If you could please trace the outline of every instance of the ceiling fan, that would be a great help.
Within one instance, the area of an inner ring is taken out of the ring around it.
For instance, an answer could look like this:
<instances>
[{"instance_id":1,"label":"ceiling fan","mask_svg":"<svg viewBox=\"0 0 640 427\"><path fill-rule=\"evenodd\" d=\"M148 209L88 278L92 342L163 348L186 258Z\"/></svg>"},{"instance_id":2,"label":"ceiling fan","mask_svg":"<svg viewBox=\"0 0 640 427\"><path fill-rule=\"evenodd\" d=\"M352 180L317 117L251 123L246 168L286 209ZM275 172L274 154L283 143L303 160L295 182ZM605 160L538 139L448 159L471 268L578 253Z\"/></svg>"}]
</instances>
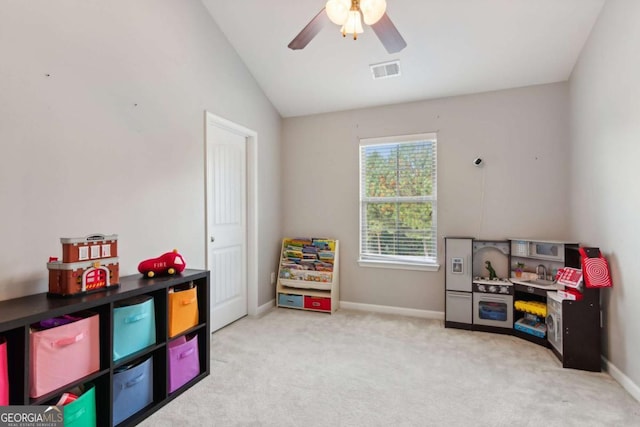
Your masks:
<instances>
[{"instance_id":1,"label":"ceiling fan","mask_svg":"<svg viewBox=\"0 0 640 427\"><path fill-rule=\"evenodd\" d=\"M384 46L388 53L396 53L405 48L407 44L398 31L386 13L386 0L328 0L325 7L316 15L288 45L289 48L294 50L303 49L325 26L330 21L341 26L341 31L344 38L348 33L356 40L358 34L363 32L361 19L364 18L365 24L370 25L373 30Z\"/></svg>"}]
</instances>

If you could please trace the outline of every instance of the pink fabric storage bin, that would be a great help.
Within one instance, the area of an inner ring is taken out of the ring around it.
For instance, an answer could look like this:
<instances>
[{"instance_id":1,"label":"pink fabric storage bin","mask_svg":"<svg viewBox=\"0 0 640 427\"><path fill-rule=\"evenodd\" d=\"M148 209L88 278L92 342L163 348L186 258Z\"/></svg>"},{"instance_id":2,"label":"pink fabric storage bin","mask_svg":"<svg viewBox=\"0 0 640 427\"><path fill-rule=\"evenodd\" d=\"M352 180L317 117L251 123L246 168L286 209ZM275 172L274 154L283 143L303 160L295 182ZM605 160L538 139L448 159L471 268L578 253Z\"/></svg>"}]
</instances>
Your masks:
<instances>
[{"instance_id":1,"label":"pink fabric storage bin","mask_svg":"<svg viewBox=\"0 0 640 427\"><path fill-rule=\"evenodd\" d=\"M99 370L100 366L99 323L99 316L88 313L81 313L87 317L71 323L49 329L30 332L30 397L36 398Z\"/></svg>"},{"instance_id":2,"label":"pink fabric storage bin","mask_svg":"<svg viewBox=\"0 0 640 427\"><path fill-rule=\"evenodd\" d=\"M169 348L169 393L173 392L195 377L200 373L199 355L198 348L198 336L196 333L193 337L189 338L182 336L170 342L168 346Z\"/></svg>"},{"instance_id":3,"label":"pink fabric storage bin","mask_svg":"<svg viewBox=\"0 0 640 427\"><path fill-rule=\"evenodd\" d=\"M0 337L0 406L4 406L9 405L9 386L8 377L7 354L7 344L5 339Z\"/></svg>"}]
</instances>

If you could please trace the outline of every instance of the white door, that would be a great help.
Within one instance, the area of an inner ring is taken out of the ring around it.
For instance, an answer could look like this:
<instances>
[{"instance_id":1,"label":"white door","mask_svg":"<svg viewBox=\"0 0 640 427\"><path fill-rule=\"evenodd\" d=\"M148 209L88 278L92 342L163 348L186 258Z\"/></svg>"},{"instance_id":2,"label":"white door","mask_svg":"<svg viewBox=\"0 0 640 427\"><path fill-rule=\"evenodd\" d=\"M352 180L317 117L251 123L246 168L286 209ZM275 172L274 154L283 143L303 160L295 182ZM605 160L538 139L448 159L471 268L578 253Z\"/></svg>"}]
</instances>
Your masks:
<instances>
[{"instance_id":1,"label":"white door","mask_svg":"<svg viewBox=\"0 0 640 427\"><path fill-rule=\"evenodd\" d=\"M217 330L247 314L247 198L246 194L247 180L247 137L219 125L207 119L206 143L207 147L207 196L208 268L211 272L211 331Z\"/></svg>"}]
</instances>

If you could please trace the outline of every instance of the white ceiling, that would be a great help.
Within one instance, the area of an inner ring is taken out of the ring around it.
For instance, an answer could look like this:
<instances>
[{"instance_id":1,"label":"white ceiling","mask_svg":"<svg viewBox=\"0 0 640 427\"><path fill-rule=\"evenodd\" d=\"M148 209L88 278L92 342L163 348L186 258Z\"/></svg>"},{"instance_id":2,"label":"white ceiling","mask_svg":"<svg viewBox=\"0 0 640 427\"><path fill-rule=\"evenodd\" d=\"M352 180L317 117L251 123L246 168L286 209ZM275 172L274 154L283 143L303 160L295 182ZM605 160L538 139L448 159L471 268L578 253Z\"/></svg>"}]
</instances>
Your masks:
<instances>
[{"instance_id":1,"label":"white ceiling","mask_svg":"<svg viewBox=\"0 0 640 427\"><path fill-rule=\"evenodd\" d=\"M605 0L387 0L387 13L408 44L404 51L389 55L369 26L357 40L342 37L337 26L329 24L302 50L292 51L286 46L324 6L326 0L202 0L214 19L281 115L289 117L519 87L567 80L595 22ZM399 58L401 65L401 77L373 80L368 65Z\"/></svg>"}]
</instances>

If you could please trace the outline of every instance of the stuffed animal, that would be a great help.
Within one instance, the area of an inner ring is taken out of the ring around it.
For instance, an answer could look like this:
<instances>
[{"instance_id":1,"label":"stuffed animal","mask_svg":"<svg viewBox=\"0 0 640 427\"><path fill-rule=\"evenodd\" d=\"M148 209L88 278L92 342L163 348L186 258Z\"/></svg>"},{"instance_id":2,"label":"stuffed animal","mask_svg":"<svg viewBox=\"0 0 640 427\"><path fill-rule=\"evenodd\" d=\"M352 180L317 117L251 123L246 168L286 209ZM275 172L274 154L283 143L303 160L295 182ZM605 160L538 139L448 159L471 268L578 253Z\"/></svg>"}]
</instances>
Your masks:
<instances>
[{"instance_id":1,"label":"stuffed animal","mask_svg":"<svg viewBox=\"0 0 640 427\"><path fill-rule=\"evenodd\" d=\"M166 274L171 275L182 272L186 267L186 263L181 255L180 255L175 248L172 252L168 252L156 258L148 259L141 262L138 267L138 271L147 277L151 278L157 275Z\"/></svg>"}]
</instances>

